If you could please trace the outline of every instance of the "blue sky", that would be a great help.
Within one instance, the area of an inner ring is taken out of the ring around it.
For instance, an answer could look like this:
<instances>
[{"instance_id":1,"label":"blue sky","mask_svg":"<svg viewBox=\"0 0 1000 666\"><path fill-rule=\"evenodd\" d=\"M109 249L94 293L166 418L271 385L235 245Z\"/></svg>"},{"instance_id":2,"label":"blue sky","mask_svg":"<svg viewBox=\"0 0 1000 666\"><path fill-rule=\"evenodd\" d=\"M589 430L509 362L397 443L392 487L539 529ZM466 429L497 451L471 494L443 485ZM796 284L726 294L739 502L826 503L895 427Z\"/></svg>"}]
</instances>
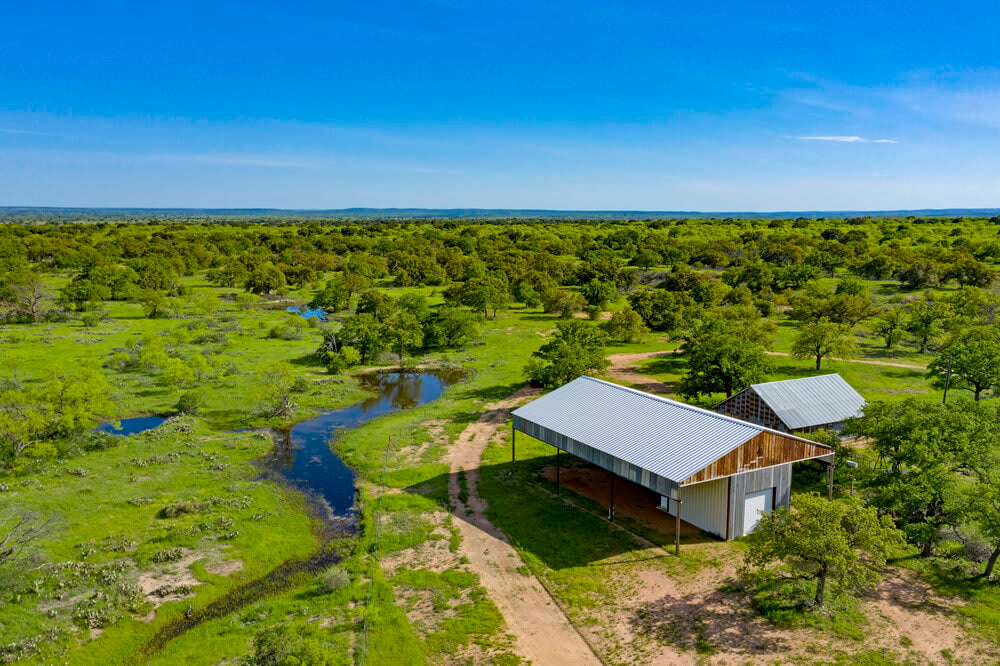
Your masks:
<instances>
[{"instance_id":1,"label":"blue sky","mask_svg":"<svg viewBox=\"0 0 1000 666\"><path fill-rule=\"evenodd\" d=\"M638 1L460 2L453 0L394 2L36 2L6 3L0 25L0 205L336 208L357 206L749 211L1000 206L1000 2L737 2L691 3Z\"/></svg>"}]
</instances>

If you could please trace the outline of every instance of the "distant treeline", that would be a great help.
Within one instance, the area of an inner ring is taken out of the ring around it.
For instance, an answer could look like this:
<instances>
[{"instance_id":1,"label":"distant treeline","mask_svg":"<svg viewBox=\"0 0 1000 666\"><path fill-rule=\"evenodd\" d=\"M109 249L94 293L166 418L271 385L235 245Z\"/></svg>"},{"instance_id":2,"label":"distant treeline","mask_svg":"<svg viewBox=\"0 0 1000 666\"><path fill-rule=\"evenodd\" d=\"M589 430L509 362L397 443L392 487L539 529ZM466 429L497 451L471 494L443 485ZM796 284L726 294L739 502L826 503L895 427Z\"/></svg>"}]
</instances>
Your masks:
<instances>
[{"instance_id":1,"label":"distant treeline","mask_svg":"<svg viewBox=\"0 0 1000 666\"><path fill-rule=\"evenodd\" d=\"M1000 215L1000 209L932 209L885 211L734 212L730 213L686 211L584 211L517 209L474 209L354 208L323 210L162 208L75 208L53 207L0 207L0 222L44 223L106 221L138 223L177 222L223 222L233 221L265 224L270 223L309 223L324 222L334 224L365 222L369 223L411 221L479 221L495 223L545 221L583 222L610 221L697 220L808 219L891 218L987 218Z\"/></svg>"}]
</instances>

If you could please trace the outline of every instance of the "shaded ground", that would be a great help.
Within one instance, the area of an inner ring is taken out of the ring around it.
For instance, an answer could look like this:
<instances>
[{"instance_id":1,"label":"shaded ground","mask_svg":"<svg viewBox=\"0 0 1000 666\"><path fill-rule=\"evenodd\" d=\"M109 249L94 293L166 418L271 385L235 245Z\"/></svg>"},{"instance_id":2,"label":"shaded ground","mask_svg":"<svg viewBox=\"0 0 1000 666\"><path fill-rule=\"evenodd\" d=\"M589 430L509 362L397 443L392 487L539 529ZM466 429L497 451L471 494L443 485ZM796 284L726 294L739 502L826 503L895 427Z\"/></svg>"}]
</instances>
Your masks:
<instances>
[{"instance_id":1,"label":"shaded ground","mask_svg":"<svg viewBox=\"0 0 1000 666\"><path fill-rule=\"evenodd\" d=\"M621 477L617 477L614 482L615 490L614 496L615 516L629 518L667 537L674 537L677 519L658 508L660 496L655 492ZM563 463L573 465L561 468L559 475L561 486L594 501L605 508L609 506L611 491L611 474L607 471L586 463L573 459L571 464L572 456L565 454ZM682 520L681 525L681 534L686 543L693 537L703 535L702 530ZM556 479L556 471L554 467L548 467L543 470L543 476L553 483Z\"/></svg>"}]
</instances>

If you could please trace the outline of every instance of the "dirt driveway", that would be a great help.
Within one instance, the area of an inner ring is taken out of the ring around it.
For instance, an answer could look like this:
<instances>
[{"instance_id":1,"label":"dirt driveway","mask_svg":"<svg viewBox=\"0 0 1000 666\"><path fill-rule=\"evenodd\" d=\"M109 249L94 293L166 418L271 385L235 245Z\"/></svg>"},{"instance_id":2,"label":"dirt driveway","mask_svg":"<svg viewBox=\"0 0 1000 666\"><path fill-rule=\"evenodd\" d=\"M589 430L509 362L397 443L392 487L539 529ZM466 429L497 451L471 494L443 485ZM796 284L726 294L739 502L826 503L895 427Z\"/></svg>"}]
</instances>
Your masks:
<instances>
[{"instance_id":1,"label":"dirt driveway","mask_svg":"<svg viewBox=\"0 0 1000 666\"><path fill-rule=\"evenodd\" d=\"M503 400L488 406L479 420L466 428L452 447L447 459L450 469L449 494L457 520L456 525L462 537L460 552L468 559L470 567L479 575L481 584L504 616L508 630L515 638L514 651L538 665L553 664L593 665L602 663L584 639L536 577L523 573L526 569L523 561L501 532L486 517L487 504L478 493L479 466L486 447L497 435L500 427L507 422L511 410L525 400L538 395L538 390L525 387ZM467 502L462 502L458 476L464 470L467 490Z\"/></svg>"}]
</instances>

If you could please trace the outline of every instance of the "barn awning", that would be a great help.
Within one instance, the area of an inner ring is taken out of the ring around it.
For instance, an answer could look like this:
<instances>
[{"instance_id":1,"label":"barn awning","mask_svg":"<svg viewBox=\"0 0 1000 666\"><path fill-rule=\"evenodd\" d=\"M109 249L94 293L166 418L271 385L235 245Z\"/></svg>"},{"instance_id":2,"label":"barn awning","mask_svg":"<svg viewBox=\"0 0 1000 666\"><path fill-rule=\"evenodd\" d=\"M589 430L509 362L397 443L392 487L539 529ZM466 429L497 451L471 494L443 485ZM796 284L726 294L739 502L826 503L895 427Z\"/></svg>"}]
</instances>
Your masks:
<instances>
[{"instance_id":1,"label":"barn awning","mask_svg":"<svg viewBox=\"0 0 1000 666\"><path fill-rule=\"evenodd\" d=\"M690 405L590 377L582 376L514 411L515 427L527 432L518 422L534 424L677 483L698 482L764 466L829 455L833 449L817 443ZM748 443L762 441L761 434L767 434L767 451L785 446L786 454L773 457L754 453L729 457L729 462L717 469L712 466Z\"/></svg>"}]
</instances>

